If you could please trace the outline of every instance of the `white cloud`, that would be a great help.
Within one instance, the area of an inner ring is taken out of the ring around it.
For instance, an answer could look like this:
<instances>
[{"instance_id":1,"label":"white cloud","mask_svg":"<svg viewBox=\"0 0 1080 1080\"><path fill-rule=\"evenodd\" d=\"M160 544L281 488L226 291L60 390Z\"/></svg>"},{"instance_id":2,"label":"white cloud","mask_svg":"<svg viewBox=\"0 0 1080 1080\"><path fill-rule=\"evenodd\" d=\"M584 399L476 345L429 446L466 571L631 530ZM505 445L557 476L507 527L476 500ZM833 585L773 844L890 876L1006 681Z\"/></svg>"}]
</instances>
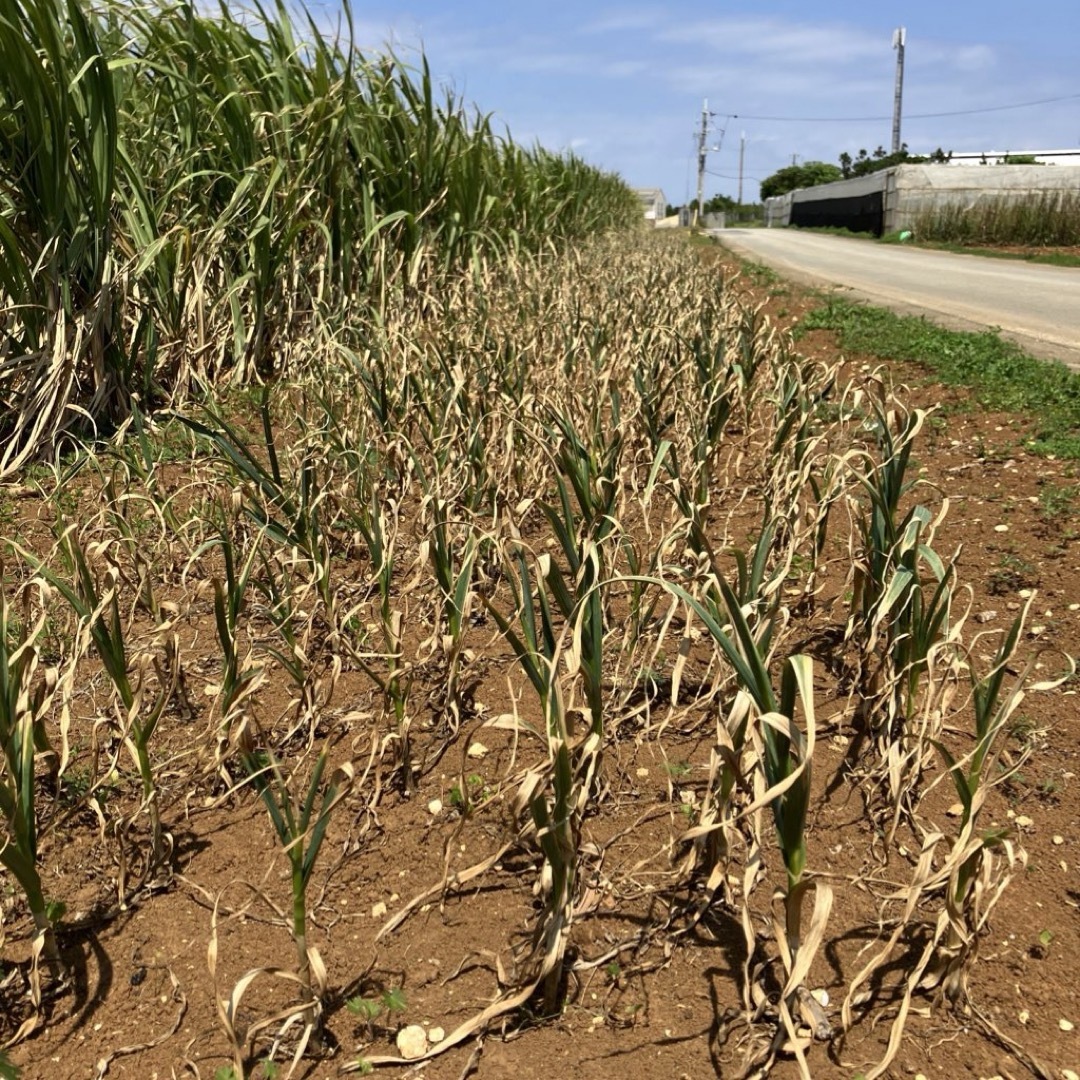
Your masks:
<instances>
[{"instance_id":1,"label":"white cloud","mask_svg":"<svg viewBox=\"0 0 1080 1080\"><path fill-rule=\"evenodd\" d=\"M845 64L874 57L888 58L889 39L849 26L796 23L778 18L760 17L727 17L679 24L661 31L657 36L658 40L674 43L692 43L726 56L766 57L799 64Z\"/></svg>"},{"instance_id":2,"label":"white cloud","mask_svg":"<svg viewBox=\"0 0 1080 1080\"><path fill-rule=\"evenodd\" d=\"M634 9L627 9L614 11L590 21L581 28L583 34L604 34L649 30L663 25L664 17L653 7Z\"/></svg>"}]
</instances>

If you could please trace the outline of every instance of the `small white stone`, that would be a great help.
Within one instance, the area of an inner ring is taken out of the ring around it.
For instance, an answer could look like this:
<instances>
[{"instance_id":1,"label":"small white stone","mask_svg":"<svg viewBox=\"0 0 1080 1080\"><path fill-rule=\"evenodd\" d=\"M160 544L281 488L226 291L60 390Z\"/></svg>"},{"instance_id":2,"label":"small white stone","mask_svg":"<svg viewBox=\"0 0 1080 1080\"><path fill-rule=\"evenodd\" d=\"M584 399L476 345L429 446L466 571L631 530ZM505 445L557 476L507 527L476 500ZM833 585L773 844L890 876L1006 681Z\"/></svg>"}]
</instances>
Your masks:
<instances>
[{"instance_id":1,"label":"small white stone","mask_svg":"<svg viewBox=\"0 0 1080 1080\"><path fill-rule=\"evenodd\" d=\"M1030 828L1034 823L1032 819L1024 814L1016 817L1015 822L1018 827L1023 828Z\"/></svg>"},{"instance_id":2,"label":"small white stone","mask_svg":"<svg viewBox=\"0 0 1080 1080\"><path fill-rule=\"evenodd\" d=\"M1029 599L1032 595L1032 590L1027 588L1018 591L1018 596L1022 599Z\"/></svg>"},{"instance_id":3,"label":"small white stone","mask_svg":"<svg viewBox=\"0 0 1080 1080\"><path fill-rule=\"evenodd\" d=\"M1058 1025L1061 1031L1066 1032L1070 1032L1074 1030L1074 1024L1068 1020L1063 1018L1059 1020Z\"/></svg>"},{"instance_id":4,"label":"small white stone","mask_svg":"<svg viewBox=\"0 0 1080 1080\"><path fill-rule=\"evenodd\" d=\"M1031 627L1030 632L1031 636L1036 637L1042 635L1046 631L1047 627L1044 625L1036 625Z\"/></svg>"},{"instance_id":5,"label":"small white stone","mask_svg":"<svg viewBox=\"0 0 1080 1080\"><path fill-rule=\"evenodd\" d=\"M1018 1019L1021 1024L1025 1025L1029 1022L1030 1018L1030 1012L1025 1009L1020 1011L1018 1015Z\"/></svg>"},{"instance_id":6,"label":"small white stone","mask_svg":"<svg viewBox=\"0 0 1080 1080\"><path fill-rule=\"evenodd\" d=\"M823 989L815 989L810 991L811 995L822 1007L828 1007L830 1000L827 990Z\"/></svg>"},{"instance_id":7,"label":"small white stone","mask_svg":"<svg viewBox=\"0 0 1080 1080\"><path fill-rule=\"evenodd\" d=\"M646 778L649 774L649 769L646 767L639 767L636 771L636 776L639 778Z\"/></svg>"},{"instance_id":8,"label":"small white stone","mask_svg":"<svg viewBox=\"0 0 1080 1080\"><path fill-rule=\"evenodd\" d=\"M442 812L443 805L440 799L433 799L428 804L429 813L436 816Z\"/></svg>"},{"instance_id":9,"label":"small white stone","mask_svg":"<svg viewBox=\"0 0 1080 1080\"><path fill-rule=\"evenodd\" d=\"M408 1060L413 1060L423 1056L428 1050L428 1037L423 1027L415 1024L406 1026L399 1031L396 1037L396 1043L398 1050L402 1057Z\"/></svg>"},{"instance_id":10,"label":"small white stone","mask_svg":"<svg viewBox=\"0 0 1080 1080\"><path fill-rule=\"evenodd\" d=\"M1000 533L1004 533L1009 531L1009 526L1005 524L994 525L994 531Z\"/></svg>"},{"instance_id":11,"label":"small white stone","mask_svg":"<svg viewBox=\"0 0 1080 1080\"><path fill-rule=\"evenodd\" d=\"M381 918L387 914L387 906L385 902L380 901L373 905L371 911L371 916L374 918Z\"/></svg>"},{"instance_id":12,"label":"small white stone","mask_svg":"<svg viewBox=\"0 0 1080 1080\"><path fill-rule=\"evenodd\" d=\"M964 811L964 807L962 803L958 802L951 805L946 811L946 815L950 817L961 817Z\"/></svg>"},{"instance_id":13,"label":"small white stone","mask_svg":"<svg viewBox=\"0 0 1080 1080\"><path fill-rule=\"evenodd\" d=\"M467 751L468 757L476 759L480 759L486 756L489 752L488 748L478 741L471 743Z\"/></svg>"},{"instance_id":14,"label":"small white stone","mask_svg":"<svg viewBox=\"0 0 1080 1080\"><path fill-rule=\"evenodd\" d=\"M1064 837L1060 835L1055 835L1052 839L1052 843L1056 846L1060 846L1064 844Z\"/></svg>"},{"instance_id":15,"label":"small white stone","mask_svg":"<svg viewBox=\"0 0 1080 1080\"><path fill-rule=\"evenodd\" d=\"M442 1041L445 1037L445 1032L443 1028L439 1026L429 1028L428 1033L428 1039L431 1044L436 1044Z\"/></svg>"}]
</instances>

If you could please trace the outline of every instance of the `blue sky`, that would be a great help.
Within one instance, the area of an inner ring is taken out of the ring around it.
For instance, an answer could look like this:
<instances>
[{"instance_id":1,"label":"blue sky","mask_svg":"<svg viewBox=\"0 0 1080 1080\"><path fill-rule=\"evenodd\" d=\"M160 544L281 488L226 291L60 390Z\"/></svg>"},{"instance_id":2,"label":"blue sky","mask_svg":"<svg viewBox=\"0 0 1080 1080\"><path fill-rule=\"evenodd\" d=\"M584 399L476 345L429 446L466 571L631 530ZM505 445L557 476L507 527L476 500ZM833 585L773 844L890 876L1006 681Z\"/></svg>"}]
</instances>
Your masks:
<instances>
[{"instance_id":1,"label":"blue sky","mask_svg":"<svg viewBox=\"0 0 1080 1080\"><path fill-rule=\"evenodd\" d=\"M710 141L721 149L709 155L706 194L736 194L740 135L746 136L744 199L757 199L757 181L797 157L835 162L840 152L889 147L895 66L891 32L902 24L907 30L903 138L912 151L1080 147L1080 4L1073 0L966 0L923 0L893 5L842 0L729 4L542 2L376 1L353 5L360 42L370 49L389 42L404 59L423 46L436 78L496 118L520 142L538 141L552 149L567 149L639 186L660 186L675 205L694 193L693 137L705 97L715 113ZM1072 95L1072 99L1033 107L918 120L916 114L975 110ZM767 120L754 117L837 118L882 117L876 120Z\"/></svg>"}]
</instances>

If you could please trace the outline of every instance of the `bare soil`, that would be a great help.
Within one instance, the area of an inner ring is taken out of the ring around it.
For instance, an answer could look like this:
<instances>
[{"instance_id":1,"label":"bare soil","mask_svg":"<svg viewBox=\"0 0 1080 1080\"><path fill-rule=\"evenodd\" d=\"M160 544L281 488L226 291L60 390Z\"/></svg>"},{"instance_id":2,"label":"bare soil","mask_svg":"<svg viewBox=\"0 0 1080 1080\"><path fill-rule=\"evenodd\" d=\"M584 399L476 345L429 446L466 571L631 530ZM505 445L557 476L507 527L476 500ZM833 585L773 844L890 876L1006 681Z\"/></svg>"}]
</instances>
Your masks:
<instances>
[{"instance_id":1,"label":"bare soil","mask_svg":"<svg viewBox=\"0 0 1080 1080\"><path fill-rule=\"evenodd\" d=\"M281 916L289 901L287 866L255 795L209 783L192 789L189 771L204 725L179 709L170 712L154 751L163 764L162 816L175 839L175 878L116 910L117 845L82 802L42 842L48 893L68 900L59 938L73 986L49 1005L47 1023L9 1051L26 1078L213 1076L231 1061L216 1005L252 967L293 965L294 950ZM360 1057L394 1053L393 1035L405 1022L452 1029L480 1011L514 975L512 945L525 941L536 906L520 854L511 851L489 872L444 896L437 891L395 932L376 942L381 925L413 898L500 849L508 810L501 782L524 747L485 720L513 711L522 681L493 624L477 619L469 643L478 656L474 714L409 797L387 786L376 803L360 799L334 818L312 889L313 935L329 975L325 1049L301 1061L295 1076L329 1078ZM566 1010L554 1021L517 1013L429 1064L382 1074L444 1080L466 1077L690 1078L739 1075L747 1030L737 1023L744 934L734 917L719 909L689 932L656 933L604 963L571 974ZM961 391L937 385L913 365L890 370L912 406L938 408L915 450L920 477L949 496L950 511L938 534L938 550L961 548L960 575L987 630L1003 628L1036 589L1028 644L1080 654L1080 481L1078 465L1025 453L1023 419L983 412ZM1024 768L990 798L989 817L1013 827L1027 858L996 908L972 975L972 996L982 1014L1059 1076L1080 1066L1080 1029L1080 884L1080 836L1077 683L1030 695L1021 706L1022 738L1035 742ZM574 924L571 952L579 960L598 958L687 899L666 893L663 849L686 824L682 799L704 783L712 740L708 715L656 737L632 731L605 759L610 804L586 838L604 849L591 903ZM874 831L860 791L839 775L847 742L841 717L847 706L837 672L837 616L848 570L837 552L814 611L803 614L794 643L817 657L819 737L807 864L831 880L837 899L809 984L828 992L834 1025L847 985L877 938L881 898L909 878L915 858L876 862ZM919 997L891 1075L1020 1078L1030 1070L973 1017ZM335 755L365 763L370 756L377 706L369 680L346 670L321 733L339 732ZM5 879L0 1041L23 1020L29 926L24 909ZM886 1008L841 1039L809 1050L815 1077L851 1077L882 1055L890 1017ZM216 677L211 594L180 631L195 656L205 641L205 663L189 665L186 689L196 709ZM264 1018L294 1002L293 983L263 974L239 1002L238 1025ZM814 302L796 286L757 286L759 298L775 322L791 328ZM402 989L407 1009L366 1023L344 1006L347 997ZM49 511L25 490L14 528L24 545L43 541ZM416 756L432 760L442 746L433 702L416 719ZM833 358L838 350L832 334L815 330L796 345L803 353ZM923 806L944 827L953 797L942 783ZM113 807L138 805L132 785L101 792ZM288 703L288 690L271 683L263 693L268 713ZM474 813L463 817L453 791L463 780L473 793ZM776 850L769 850L765 897L778 880ZM216 904L217 978L207 964ZM778 1078L798 1075L790 1059L773 1069ZM877 363L872 358L848 356L849 371ZM897 983L913 957L895 956ZM466 756L477 741L487 754Z\"/></svg>"}]
</instances>

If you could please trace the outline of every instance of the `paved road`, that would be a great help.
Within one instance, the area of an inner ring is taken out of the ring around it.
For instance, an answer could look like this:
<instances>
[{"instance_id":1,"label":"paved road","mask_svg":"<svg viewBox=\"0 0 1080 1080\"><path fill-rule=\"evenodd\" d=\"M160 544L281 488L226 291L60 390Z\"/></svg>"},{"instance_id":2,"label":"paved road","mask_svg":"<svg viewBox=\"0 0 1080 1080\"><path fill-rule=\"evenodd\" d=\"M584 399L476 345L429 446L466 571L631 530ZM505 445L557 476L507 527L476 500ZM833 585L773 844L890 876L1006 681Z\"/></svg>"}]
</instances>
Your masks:
<instances>
[{"instance_id":1,"label":"paved road","mask_svg":"<svg viewBox=\"0 0 1080 1080\"><path fill-rule=\"evenodd\" d=\"M957 254L784 229L726 229L713 232L724 244L743 256L769 265L787 277L812 283L838 285L865 299L903 312L924 314L944 324L964 329L997 327L1033 354L1061 359L1080 370L1080 268L1054 267L1018 261Z\"/></svg>"}]
</instances>

